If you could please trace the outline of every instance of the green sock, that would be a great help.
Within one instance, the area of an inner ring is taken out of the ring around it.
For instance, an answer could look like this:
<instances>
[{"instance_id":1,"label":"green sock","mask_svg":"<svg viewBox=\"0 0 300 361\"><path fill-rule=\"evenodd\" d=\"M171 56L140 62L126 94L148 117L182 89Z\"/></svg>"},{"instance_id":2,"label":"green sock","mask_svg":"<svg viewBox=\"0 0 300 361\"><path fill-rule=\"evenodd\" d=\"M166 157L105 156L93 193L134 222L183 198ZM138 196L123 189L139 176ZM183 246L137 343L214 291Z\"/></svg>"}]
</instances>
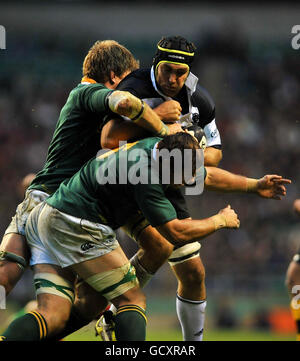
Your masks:
<instances>
[{"instance_id":1,"label":"green sock","mask_svg":"<svg viewBox=\"0 0 300 361\"><path fill-rule=\"evenodd\" d=\"M146 317L145 312L141 307L134 305L125 305L127 306L122 306L118 308L116 315L114 319L115 325L115 333L117 341L145 341L146 337L146 324L147 320Z\"/></svg>"},{"instance_id":2,"label":"green sock","mask_svg":"<svg viewBox=\"0 0 300 361\"><path fill-rule=\"evenodd\" d=\"M46 337L47 333L47 326L46 322L44 318L41 314L36 311L32 311L14 320L8 327L2 336L2 340L9 341L37 341L42 339Z\"/></svg>"}]
</instances>

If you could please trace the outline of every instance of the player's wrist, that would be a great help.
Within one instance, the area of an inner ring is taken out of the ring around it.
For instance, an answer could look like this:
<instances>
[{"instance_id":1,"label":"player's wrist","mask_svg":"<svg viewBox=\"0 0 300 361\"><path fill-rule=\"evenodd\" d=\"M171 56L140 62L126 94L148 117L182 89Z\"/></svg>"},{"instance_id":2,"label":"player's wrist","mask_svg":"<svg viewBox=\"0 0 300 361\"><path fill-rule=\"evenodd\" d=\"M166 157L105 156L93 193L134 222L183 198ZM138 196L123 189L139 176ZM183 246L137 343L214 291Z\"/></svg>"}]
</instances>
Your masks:
<instances>
[{"instance_id":1,"label":"player's wrist","mask_svg":"<svg viewBox=\"0 0 300 361\"><path fill-rule=\"evenodd\" d=\"M168 127L165 123L161 122L162 124L162 126L160 130L157 134L157 136L161 137L165 137L165 136L169 135L170 131Z\"/></svg>"},{"instance_id":2,"label":"player's wrist","mask_svg":"<svg viewBox=\"0 0 300 361\"><path fill-rule=\"evenodd\" d=\"M211 217L212 220L214 225L215 231L222 228L226 228L227 226L227 224L225 216L221 215L222 214L218 214Z\"/></svg>"},{"instance_id":3,"label":"player's wrist","mask_svg":"<svg viewBox=\"0 0 300 361\"><path fill-rule=\"evenodd\" d=\"M258 188L259 181L258 179L250 178L246 178L246 191L247 193L256 192Z\"/></svg>"},{"instance_id":4,"label":"player's wrist","mask_svg":"<svg viewBox=\"0 0 300 361\"><path fill-rule=\"evenodd\" d=\"M135 122L139 121L144 115L145 111L145 104L143 100L141 100L141 106L137 114L136 114L130 119L134 122Z\"/></svg>"}]
</instances>

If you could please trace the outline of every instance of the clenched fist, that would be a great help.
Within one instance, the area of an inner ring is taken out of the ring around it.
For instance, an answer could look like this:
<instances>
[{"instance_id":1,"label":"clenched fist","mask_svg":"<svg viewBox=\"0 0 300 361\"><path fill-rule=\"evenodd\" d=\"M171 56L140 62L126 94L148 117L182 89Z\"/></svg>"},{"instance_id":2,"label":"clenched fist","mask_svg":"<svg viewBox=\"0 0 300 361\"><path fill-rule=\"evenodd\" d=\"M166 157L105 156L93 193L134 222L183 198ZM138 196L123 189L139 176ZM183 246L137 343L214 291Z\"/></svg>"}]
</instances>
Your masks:
<instances>
[{"instance_id":1,"label":"clenched fist","mask_svg":"<svg viewBox=\"0 0 300 361\"><path fill-rule=\"evenodd\" d=\"M216 230L222 228L239 228L240 225L240 221L235 211L232 209L230 205L227 206L227 207L219 211L218 214L212 217L214 221Z\"/></svg>"},{"instance_id":2,"label":"clenched fist","mask_svg":"<svg viewBox=\"0 0 300 361\"><path fill-rule=\"evenodd\" d=\"M181 113L182 109L180 103L174 100L169 100L160 104L160 105L153 109L157 114L163 122L174 122L178 120L179 120Z\"/></svg>"}]
</instances>

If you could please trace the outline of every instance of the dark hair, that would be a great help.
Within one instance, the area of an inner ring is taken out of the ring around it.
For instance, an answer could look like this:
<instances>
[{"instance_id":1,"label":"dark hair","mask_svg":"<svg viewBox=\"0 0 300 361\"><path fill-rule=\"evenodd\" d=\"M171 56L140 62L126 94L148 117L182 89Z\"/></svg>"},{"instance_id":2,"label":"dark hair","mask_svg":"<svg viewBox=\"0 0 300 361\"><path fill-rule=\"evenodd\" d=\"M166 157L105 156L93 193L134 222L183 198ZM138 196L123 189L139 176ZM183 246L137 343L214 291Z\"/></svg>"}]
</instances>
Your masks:
<instances>
[{"instance_id":1,"label":"dark hair","mask_svg":"<svg viewBox=\"0 0 300 361\"><path fill-rule=\"evenodd\" d=\"M123 75L127 71L131 71L135 70L139 68L139 63L128 49L117 42L113 40L106 40L102 41L97 41L90 49L84 60L83 65L83 76L89 77L97 82L102 83L107 82L110 78L110 72L113 71L115 75L119 77Z\"/></svg>"},{"instance_id":2,"label":"dark hair","mask_svg":"<svg viewBox=\"0 0 300 361\"><path fill-rule=\"evenodd\" d=\"M194 176L196 173L197 149L198 151L200 148L198 141L191 135L185 132L178 132L178 133L164 137L158 144L157 148L160 150L166 149L170 152L175 149L178 149L184 156L184 151L189 149L193 151L191 153L192 157L192 175ZM172 156L171 160L169 157L168 161L170 161L170 169L171 173L175 173L176 171L174 162L174 158ZM160 172L164 166L164 158L159 156L159 160ZM184 174L184 165L185 157L182 157L182 174Z\"/></svg>"}]
</instances>

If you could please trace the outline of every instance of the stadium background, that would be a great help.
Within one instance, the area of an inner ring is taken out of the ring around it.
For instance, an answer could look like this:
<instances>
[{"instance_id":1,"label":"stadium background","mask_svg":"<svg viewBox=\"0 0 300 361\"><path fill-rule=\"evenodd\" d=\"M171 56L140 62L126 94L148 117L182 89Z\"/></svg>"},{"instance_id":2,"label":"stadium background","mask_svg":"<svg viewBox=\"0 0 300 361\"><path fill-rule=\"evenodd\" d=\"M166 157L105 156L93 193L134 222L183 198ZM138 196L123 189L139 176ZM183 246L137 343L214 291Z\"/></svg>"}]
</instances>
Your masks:
<instances>
[{"instance_id":1,"label":"stadium background","mask_svg":"<svg viewBox=\"0 0 300 361\"><path fill-rule=\"evenodd\" d=\"M205 265L208 297L206 332L206 339L293 339L293 324L289 315L287 292L284 285L285 271L292 256L300 243L300 222L292 211L292 202L300 193L299 155L300 123L299 97L300 93L300 52L291 48L291 27L299 22L299 5L275 3L271 8L266 5L200 5L196 2L154 1L142 5L137 1L105 4L82 1L59 1L48 3L9 1L0 4L0 24L5 26L7 34L7 50L0 50L0 229L2 234L22 197L18 190L19 181L28 173L38 171L44 163L48 144L60 111L70 90L80 81L82 61L90 46L98 39L115 39L129 48L140 61L142 67L149 67L158 40L164 35L181 35L196 43L197 51L193 72L199 76L200 82L212 95L216 104L216 116L223 143L223 159L220 166L225 169L253 177L260 177L267 173L277 173L293 180L286 198L280 202L263 200L253 196L216 194L207 192L203 195L187 199L194 218L209 216L230 203L240 216L241 228L237 231L222 230L202 241L201 255ZM163 266L145 290L148 298L149 338L160 340L167 339L173 340L180 339L179 327L175 311L175 298L176 282L168 266ZM5 325L11 313L21 308L33 295L30 270L7 299L7 311L0 310L0 325ZM121 240L129 256L135 252L135 245L121 234ZM89 337L88 330L76 338Z\"/></svg>"}]
</instances>

